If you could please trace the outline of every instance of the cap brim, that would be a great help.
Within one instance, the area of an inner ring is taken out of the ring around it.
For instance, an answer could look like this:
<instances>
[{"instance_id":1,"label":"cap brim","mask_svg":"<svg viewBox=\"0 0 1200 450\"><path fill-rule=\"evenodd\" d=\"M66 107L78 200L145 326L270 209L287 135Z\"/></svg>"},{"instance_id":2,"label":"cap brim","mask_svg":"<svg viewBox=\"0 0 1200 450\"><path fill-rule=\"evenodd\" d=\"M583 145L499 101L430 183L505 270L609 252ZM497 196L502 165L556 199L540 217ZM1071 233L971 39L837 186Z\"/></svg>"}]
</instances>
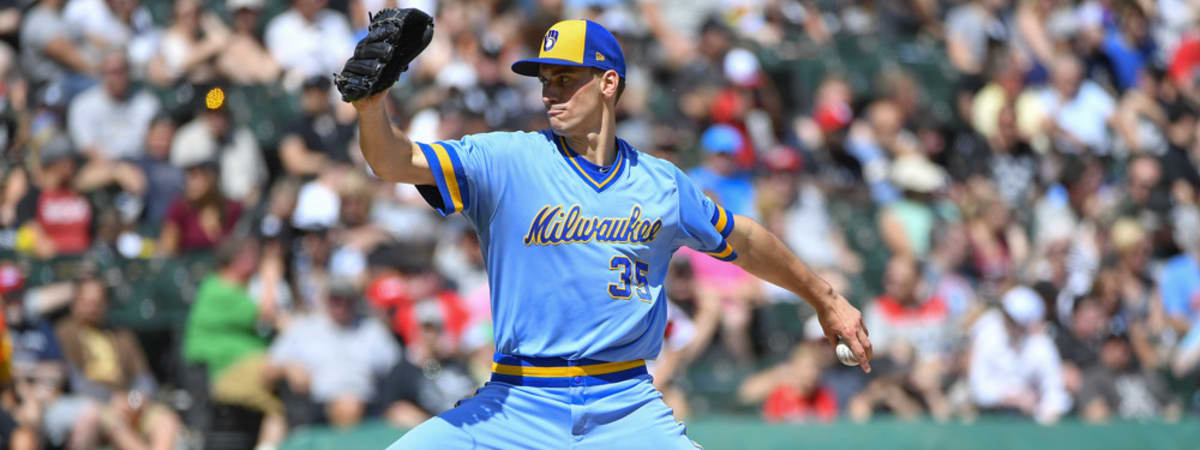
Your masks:
<instances>
[{"instance_id":1,"label":"cap brim","mask_svg":"<svg viewBox=\"0 0 1200 450\"><path fill-rule=\"evenodd\" d=\"M577 67L591 67L590 65L557 58L532 58L518 61L514 63L511 67L514 72L521 75L533 77L538 76L540 65L544 64Z\"/></svg>"}]
</instances>

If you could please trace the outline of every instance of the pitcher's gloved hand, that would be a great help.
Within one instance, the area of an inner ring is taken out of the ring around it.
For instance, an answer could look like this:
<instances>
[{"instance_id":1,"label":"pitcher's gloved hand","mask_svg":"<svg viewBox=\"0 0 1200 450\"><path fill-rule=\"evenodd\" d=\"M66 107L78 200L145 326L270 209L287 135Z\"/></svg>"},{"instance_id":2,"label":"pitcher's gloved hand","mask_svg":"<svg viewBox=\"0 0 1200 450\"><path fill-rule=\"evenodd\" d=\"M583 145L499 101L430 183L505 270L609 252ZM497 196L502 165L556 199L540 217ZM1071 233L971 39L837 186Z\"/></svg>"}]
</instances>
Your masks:
<instances>
[{"instance_id":1,"label":"pitcher's gloved hand","mask_svg":"<svg viewBox=\"0 0 1200 450\"><path fill-rule=\"evenodd\" d=\"M434 26L432 17L415 8L386 8L370 17L367 36L358 43L353 55L346 63L341 73L334 75L334 82L344 101L351 102L365 98L389 88L396 82L400 74L408 69L410 63L431 41Z\"/></svg>"}]
</instances>

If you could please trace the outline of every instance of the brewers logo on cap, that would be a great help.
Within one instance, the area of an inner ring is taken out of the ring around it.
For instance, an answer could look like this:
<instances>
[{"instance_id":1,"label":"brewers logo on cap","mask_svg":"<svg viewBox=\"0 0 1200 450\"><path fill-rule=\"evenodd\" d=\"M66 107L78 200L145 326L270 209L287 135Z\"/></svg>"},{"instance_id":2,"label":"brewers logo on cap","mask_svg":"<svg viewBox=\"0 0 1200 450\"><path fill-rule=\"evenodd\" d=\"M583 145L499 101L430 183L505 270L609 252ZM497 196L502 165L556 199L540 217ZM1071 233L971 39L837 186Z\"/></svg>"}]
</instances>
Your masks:
<instances>
[{"instance_id":1,"label":"brewers logo on cap","mask_svg":"<svg viewBox=\"0 0 1200 450\"><path fill-rule=\"evenodd\" d=\"M610 32L598 23L588 20L565 20L555 24L546 32L537 58L526 59L513 63L512 70L520 75L537 76L540 65L545 64L595 68L603 70L615 70L623 79L625 75L625 63L623 53L617 40Z\"/></svg>"}]
</instances>

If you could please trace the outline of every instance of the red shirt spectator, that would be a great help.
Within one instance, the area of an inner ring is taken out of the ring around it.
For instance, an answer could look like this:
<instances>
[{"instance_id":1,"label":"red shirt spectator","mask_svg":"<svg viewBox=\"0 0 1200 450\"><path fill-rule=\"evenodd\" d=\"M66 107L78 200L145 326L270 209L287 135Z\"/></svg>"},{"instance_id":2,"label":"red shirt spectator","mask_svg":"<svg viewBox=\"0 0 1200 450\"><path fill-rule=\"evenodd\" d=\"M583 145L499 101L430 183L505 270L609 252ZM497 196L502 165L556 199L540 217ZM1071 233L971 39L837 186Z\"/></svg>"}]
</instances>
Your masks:
<instances>
[{"instance_id":1,"label":"red shirt spectator","mask_svg":"<svg viewBox=\"0 0 1200 450\"><path fill-rule=\"evenodd\" d=\"M232 232L242 213L242 206L237 202L224 197L218 186L217 167L215 161L202 161L188 168L186 172L184 194L175 200L168 211L166 221L160 238L159 247L164 254L173 254L183 251L211 249Z\"/></svg>"},{"instance_id":2,"label":"red shirt spectator","mask_svg":"<svg viewBox=\"0 0 1200 450\"><path fill-rule=\"evenodd\" d=\"M397 275L385 275L375 280L368 286L366 295L372 305L380 311L384 311L391 317L391 327L404 341L406 348L413 348L421 344L421 327L425 322L433 320L440 324L448 341L442 347L457 348L471 315L463 306L463 301L457 293L451 290L441 290L429 295L423 295L422 280L406 281L404 277ZM436 302L438 314L436 318L419 317L416 305L422 302ZM417 275L411 278L422 278L428 275ZM427 276L437 277L435 273Z\"/></svg>"},{"instance_id":3,"label":"red shirt spectator","mask_svg":"<svg viewBox=\"0 0 1200 450\"><path fill-rule=\"evenodd\" d=\"M769 394L763 406L763 417L769 422L792 421L802 421L816 419L822 421L833 421L837 415L837 405L836 398L833 392L827 388L819 386L807 392L802 392L789 385L784 384L777 387Z\"/></svg>"},{"instance_id":4,"label":"red shirt spectator","mask_svg":"<svg viewBox=\"0 0 1200 450\"><path fill-rule=\"evenodd\" d=\"M25 226L32 225L33 250L42 257L82 254L91 246L92 206L88 200L70 185L76 173L76 164L73 150L65 137L58 136L53 138L40 149L41 164L42 168L39 178L41 189L31 189L17 206L17 222ZM18 237L18 248L23 247Z\"/></svg>"},{"instance_id":5,"label":"red shirt spectator","mask_svg":"<svg viewBox=\"0 0 1200 450\"><path fill-rule=\"evenodd\" d=\"M91 242L90 230L92 215L92 208L86 198L70 189L56 189L42 192L37 201L36 218L44 234L54 243L55 253L59 255L70 254L80 254L87 250Z\"/></svg>"},{"instance_id":6,"label":"red shirt spectator","mask_svg":"<svg viewBox=\"0 0 1200 450\"><path fill-rule=\"evenodd\" d=\"M210 249L216 246L220 240L231 233L242 213L242 208L240 204L228 199L224 200L223 206L220 216L209 219L204 214L216 214L206 212L202 207L198 207L182 198L178 198L172 205L168 211L167 222L177 227L179 231L178 250L183 252L195 250ZM220 226L214 227L205 223L210 221Z\"/></svg>"}]
</instances>

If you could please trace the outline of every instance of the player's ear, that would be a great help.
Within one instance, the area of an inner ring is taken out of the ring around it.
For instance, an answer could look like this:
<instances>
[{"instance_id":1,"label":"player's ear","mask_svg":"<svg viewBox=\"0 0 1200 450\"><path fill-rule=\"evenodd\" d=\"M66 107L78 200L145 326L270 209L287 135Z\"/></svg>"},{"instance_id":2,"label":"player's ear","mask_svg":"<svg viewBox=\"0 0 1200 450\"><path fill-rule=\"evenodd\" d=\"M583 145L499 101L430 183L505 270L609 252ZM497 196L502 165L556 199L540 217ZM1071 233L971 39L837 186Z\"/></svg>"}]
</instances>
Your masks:
<instances>
[{"instance_id":1,"label":"player's ear","mask_svg":"<svg viewBox=\"0 0 1200 450\"><path fill-rule=\"evenodd\" d=\"M606 70L601 75L601 91L605 98L611 98L615 100L619 99L621 87L621 79L618 73L614 70Z\"/></svg>"}]
</instances>

